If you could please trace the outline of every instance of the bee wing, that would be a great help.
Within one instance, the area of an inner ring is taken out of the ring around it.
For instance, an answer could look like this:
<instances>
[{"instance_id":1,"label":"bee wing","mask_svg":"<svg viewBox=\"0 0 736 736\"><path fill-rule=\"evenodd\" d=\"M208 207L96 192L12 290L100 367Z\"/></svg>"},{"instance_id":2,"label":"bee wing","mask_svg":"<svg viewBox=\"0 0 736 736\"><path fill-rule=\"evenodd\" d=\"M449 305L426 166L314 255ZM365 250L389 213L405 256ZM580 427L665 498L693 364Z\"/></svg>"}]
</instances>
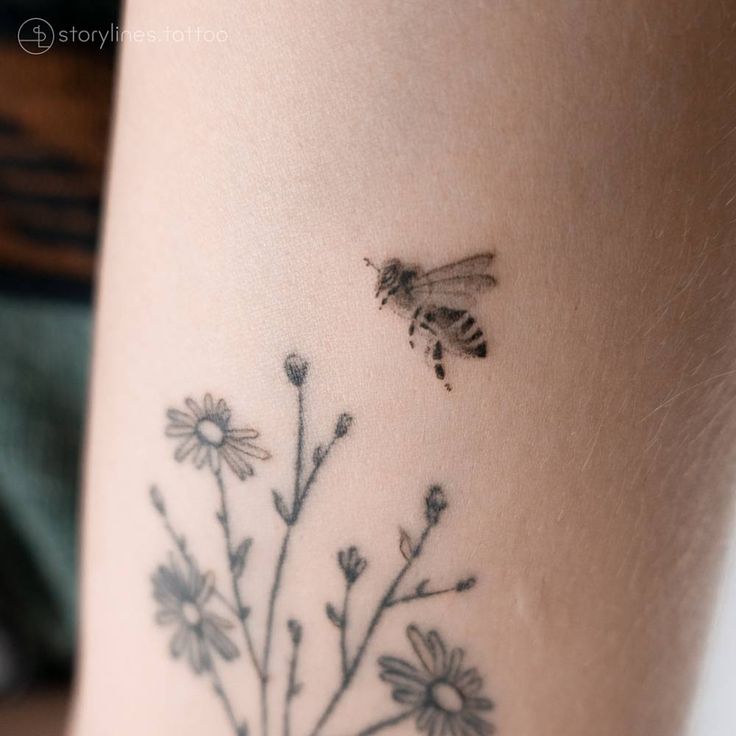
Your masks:
<instances>
[{"instance_id":1,"label":"bee wing","mask_svg":"<svg viewBox=\"0 0 736 736\"><path fill-rule=\"evenodd\" d=\"M412 286L412 290L417 298L423 301L431 301L451 307L455 306L463 307L472 305L476 300L478 294L494 286L496 282L494 277L487 272L493 256L488 254L476 256L429 271L417 278Z\"/></svg>"},{"instance_id":2,"label":"bee wing","mask_svg":"<svg viewBox=\"0 0 736 736\"><path fill-rule=\"evenodd\" d=\"M474 303L478 294L492 287L496 283L494 277L488 273L493 257L491 252L470 257L426 272L417 278L412 286L412 290L418 299L425 301L432 301L450 306L468 306Z\"/></svg>"},{"instance_id":3,"label":"bee wing","mask_svg":"<svg viewBox=\"0 0 736 736\"><path fill-rule=\"evenodd\" d=\"M439 306L461 309L472 306L478 299L478 294L492 286L495 282L491 275L481 280L474 277L463 277L462 282L458 279L447 279L431 284L422 284L413 288L412 290L417 300L425 304L435 304Z\"/></svg>"},{"instance_id":4,"label":"bee wing","mask_svg":"<svg viewBox=\"0 0 736 736\"><path fill-rule=\"evenodd\" d=\"M444 280L476 275L486 275L489 269L494 256L494 253L483 253L460 260L428 271L423 274L420 280L425 281L434 282Z\"/></svg>"}]
</instances>

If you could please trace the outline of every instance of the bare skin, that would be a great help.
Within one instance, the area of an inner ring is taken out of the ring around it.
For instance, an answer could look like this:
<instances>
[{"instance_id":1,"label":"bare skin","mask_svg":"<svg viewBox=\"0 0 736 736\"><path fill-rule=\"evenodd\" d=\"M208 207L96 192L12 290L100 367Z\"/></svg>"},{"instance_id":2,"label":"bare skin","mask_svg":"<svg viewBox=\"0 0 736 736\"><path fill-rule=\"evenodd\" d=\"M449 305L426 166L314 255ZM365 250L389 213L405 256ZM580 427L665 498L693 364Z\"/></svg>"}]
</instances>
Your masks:
<instances>
[{"instance_id":1,"label":"bare skin","mask_svg":"<svg viewBox=\"0 0 736 736\"><path fill-rule=\"evenodd\" d=\"M673 736L685 723L716 582L731 495L736 396L733 245L734 229L733 11L716 2L492 3L226 3L198 9L131 1L126 22L131 29L198 26L228 30L227 43L129 44L123 51L100 288L86 474L81 670L72 736L231 734L246 721L250 734L412 734L424 728L393 694L384 654L415 662L433 629L484 678L478 697L493 699L494 710L472 707L501 733L519 736ZM494 288L479 292L470 310L488 341L488 356L442 355L453 391L445 391L424 351L430 332L419 326L409 347L410 311L378 310L375 269L391 257L429 270L485 251L493 254ZM196 676L185 656L169 657L176 624L155 625L160 566L188 566L149 495L152 484L161 491L167 515L200 563L205 607L228 617L243 604L251 613L225 630L239 654L207 641L213 664ZM257 429L248 460L255 473L241 481L230 466L195 468L196 452L176 463L177 438L165 436L168 408L187 413L186 396L204 406L206 392L227 402L233 427ZM352 556L337 564L335 551L352 546L368 561L349 591L350 630L339 628ZM305 687L290 700L288 726L283 718L295 639L299 638L297 678ZM315 446L338 438L304 499ZM424 579L453 591L399 604ZM448 500L436 525L426 503L434 483ZM294 351L310 365L301 387L284 364ZM230 559L244 537L253 538L241 578ZM447 712L461 707L436 685ZM343 436L336 430L343 411L353 420Z\"/></svg>"}]
</instances>

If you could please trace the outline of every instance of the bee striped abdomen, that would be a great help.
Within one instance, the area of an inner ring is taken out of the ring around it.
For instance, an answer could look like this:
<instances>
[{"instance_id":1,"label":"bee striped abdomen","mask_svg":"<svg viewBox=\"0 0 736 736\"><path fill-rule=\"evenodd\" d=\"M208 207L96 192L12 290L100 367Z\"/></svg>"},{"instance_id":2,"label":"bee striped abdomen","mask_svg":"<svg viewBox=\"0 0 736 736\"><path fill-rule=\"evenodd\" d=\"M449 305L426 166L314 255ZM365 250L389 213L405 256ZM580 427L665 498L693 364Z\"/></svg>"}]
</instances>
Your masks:
<instances>
[{"instance_id":1,"label":"bee striped abdomen","mask_svg":"<svg viewBox=\"0 0 736 736\"><path fill-rule=\"evenodd\" d=\"M445 348L453 352L462 354L471 357L485 358L487 354L487 344L483 330L478 326L474 317L466 310L437 307L425 311L423 321L432 327L438 338L443 341Z\"/></svg>"}]
</instances>

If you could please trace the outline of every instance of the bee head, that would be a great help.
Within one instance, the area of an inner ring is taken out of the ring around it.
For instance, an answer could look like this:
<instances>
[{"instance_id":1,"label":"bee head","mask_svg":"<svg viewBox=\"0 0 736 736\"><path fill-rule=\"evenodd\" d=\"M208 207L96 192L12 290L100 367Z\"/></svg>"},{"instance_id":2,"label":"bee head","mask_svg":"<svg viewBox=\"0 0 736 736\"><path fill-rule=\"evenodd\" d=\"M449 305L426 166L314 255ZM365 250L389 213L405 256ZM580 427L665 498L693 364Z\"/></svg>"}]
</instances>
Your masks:
<instances>
[{"instance_id":1,"label":"bee head","mask_svg":"<svg viewBox=\"0 0 736 736\"><path fill-rule=\"evenodd\" d=\"M382 305L386 303L387 299L399 284L402 270L402 263L397 259L391 259L384 262L378 271L375 297L379 298L383 295Z\"/></svg>"}]
</instances>

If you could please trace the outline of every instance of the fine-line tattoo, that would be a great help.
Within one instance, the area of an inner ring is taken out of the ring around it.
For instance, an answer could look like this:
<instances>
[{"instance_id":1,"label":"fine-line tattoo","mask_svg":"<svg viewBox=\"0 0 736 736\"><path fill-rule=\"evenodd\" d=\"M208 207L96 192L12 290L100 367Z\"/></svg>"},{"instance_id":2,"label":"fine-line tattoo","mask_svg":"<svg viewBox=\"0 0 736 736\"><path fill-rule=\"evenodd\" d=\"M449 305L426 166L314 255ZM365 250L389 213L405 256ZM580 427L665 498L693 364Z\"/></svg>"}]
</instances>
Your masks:
<instances>
[{"instance_id":1,"label":"fine-line tattoo","mask_svg":"<svg viewBox=\"0 0 736 736\"><path fill-rule=\"evenodd\" d=\"M208 393L201 404L186 398L186 410L168 409L166 435L179 440L173 456L180 462L191 460L197 469L206 469L215 482L215 516L223 541L227 574L226 588L220 587L213 571L203 571L185 536L176 528L161 489L153 485L149 497L174 548L166 562L158 566L152 577L157 624L173 628L168 650L174 659L184 659L195 674L207 677L234 736L247 736L249 729L221 675L220 668L242 660L252 668L260 687L260 734L268 736L279 727L283 736L292 736L294 729L293 705L298 696L309 691L309 680L302 674L301 645L306 633L302 621L294 617L276 626L294 529L335 446L350 434L354 417L344 412L338 415L328 440L306 452L307 425L306 392L311 365L301 356L293 353L284 360L284 375L296 392L296 417L293 490L288 499L276 489L271 491L274 508L284 527L269 589L264 591L265 627L261 649L251 634L252 589L246 601L242 591L252 538L239 535L230 510L226 467L241 482L255 474L254 460L267 461L271 454L254 442L260 435L253 427L232 427L230 410L223 398L216 402ZM413 623L406 632L418 664L391 655L378 658L379 678L390 685L392 700L403 708L355 732L355 736L366 736L413 719L417 731L435 736L490 736L495 728L483 715L494 706L481 693L483 682L476 668L465 668L463 649L448 649L438 631L423 632ZM313 726L303 731L303 736L320 736L350 689L384 618L394 608L432 597L463 593L475 587L475 576L463 576L451 585L433 585L429 577L412 584L407 580L449 507L444 488L432 484L424 495L422 525L416 533L399 527L397 547L401 563L371 611L365 631L357 631L350 611L355 607L352 592L368 567L368 560L354 544L336 552L337 567L344 583L339 602L325 604L326 618L337 630L336 642L340 676ZM281 631L290 650L283 680L274 677L272 652ZM274 710L277 694L281 704Z\"/></svg>"},{"instance_id":2,"label":"fine-line tattoo","mask_svg":"<svg viewBox=\"0 0 736 736\"><path fill-rule=\"evenodd\" d=\"M496 285L496 279L488 272L494 257L493 253L481 253L425 272L419 265L405 263L398 259L388 259L379 268L367 257L363 261L377 272L376 298L380 299L380 308L387 306L409 321L409 346L415 348L415 335L420 334L426 341L425 358L433 365L436 378L445 381L447 372L444 361L447 353L469 358L487 358L488 348L485 333L469 310L476 300L477 295ZM451 384L444 382L445 388L451 391Z\"/></svg>"}]
</instances>

